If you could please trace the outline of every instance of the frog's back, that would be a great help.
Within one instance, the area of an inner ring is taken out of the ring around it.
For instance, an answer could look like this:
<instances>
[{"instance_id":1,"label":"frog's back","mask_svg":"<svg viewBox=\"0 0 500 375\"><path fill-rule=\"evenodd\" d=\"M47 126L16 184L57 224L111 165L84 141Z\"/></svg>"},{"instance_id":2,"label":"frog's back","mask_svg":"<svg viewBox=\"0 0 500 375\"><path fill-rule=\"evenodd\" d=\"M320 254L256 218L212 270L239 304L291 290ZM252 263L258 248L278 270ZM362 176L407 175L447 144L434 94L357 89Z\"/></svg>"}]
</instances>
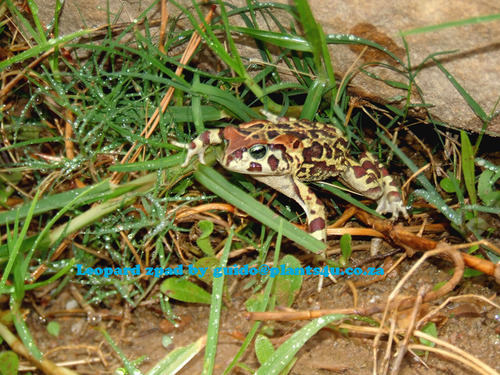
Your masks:
<instances>
[{"instance_id":1,"label":"frog's back","mask_svg":"<svg viewBox=\"0 0 500 375\"><path fill-rule=\"evenodd\" d=\"M280 118L281 120L277 122L272 122L268 120L256 120L243 124L239 126L241 133L255 139L260 138L268 142L282 135L287 135L301 140L307 148L313 141L326 142L331 142L332 145L337 143L339 138L343 138L342 134L334 125L324 123L312 122L307 120L289 119ZM347 141L344 146L347 147Z\"/></svg>"}]
</instances>

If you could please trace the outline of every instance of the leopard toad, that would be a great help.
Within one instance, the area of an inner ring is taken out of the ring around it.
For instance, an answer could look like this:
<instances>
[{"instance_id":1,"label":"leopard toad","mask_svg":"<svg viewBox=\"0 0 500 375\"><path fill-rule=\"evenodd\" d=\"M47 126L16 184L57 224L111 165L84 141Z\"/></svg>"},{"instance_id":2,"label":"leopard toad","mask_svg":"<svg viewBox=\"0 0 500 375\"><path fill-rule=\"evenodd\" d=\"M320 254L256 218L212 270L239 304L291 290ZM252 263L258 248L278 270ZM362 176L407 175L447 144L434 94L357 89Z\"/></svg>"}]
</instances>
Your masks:
<instances>
[{"instance_id":1,"label":"leopard toad","mask_svg":"<svg viewBox=\"0 0 500 375\"><path fill-rule=\"evenodd\" d=\"M321 240L326 241L326 215L324 206L312 190L302 181L322 181L334 176L352 189L369 198L378 201L377 213L391 213L395 219L401 212L407 219L408 215L395 183L384 166L369 153L362 153L357 161L349 155L348 141L342 133L332 125L323 123L279 117L275 117L271 120L256 120L237 126L228 126L222 129L206 130L190 143L184 144L177 142L171 143L189 150L183 167L197 154L202 164L207 146L225 143L224 151L219 158L221 165L228 170L249 175L296 201L304 210L307 216L310 234Z\"/></svg>"}]
</instances>

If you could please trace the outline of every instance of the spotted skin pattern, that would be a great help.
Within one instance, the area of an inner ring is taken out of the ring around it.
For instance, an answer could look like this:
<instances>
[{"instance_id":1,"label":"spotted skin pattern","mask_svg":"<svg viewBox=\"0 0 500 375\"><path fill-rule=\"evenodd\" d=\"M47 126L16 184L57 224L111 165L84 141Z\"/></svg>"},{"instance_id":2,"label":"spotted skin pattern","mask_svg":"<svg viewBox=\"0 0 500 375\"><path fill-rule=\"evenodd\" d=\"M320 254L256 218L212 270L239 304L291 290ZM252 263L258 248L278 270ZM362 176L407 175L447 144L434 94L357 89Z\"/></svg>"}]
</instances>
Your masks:
<instances>
[{"instance_id":1,"label":"spotted skin pattern","mask_svg":"<svg viewBox=\"0 0 500 375\"><path fill-rule=\"evenodd\" d=\"M249 175L294 200L304 209L308 220L309 232L318 239L326 241L326 214L324 205L303 181L322 181L334 176L354 190L365 196L378 202L377 213L392 213L395 220L400 213L406 218L409 218L396 185L384 166L369 153L362 153L357 161L349 155L348 142L344 135L332 125L328 124L273 116L265 113L270 120L256 120L243 124L238 127L233 126L205 131L190 143L184 144L177 142L171 143L188 150L184 165L185 167L196 154L204 164L204 155L208 146L225 143L225 149L219 160L222 166L231 171Z\"/></svg>"}]
</instances>

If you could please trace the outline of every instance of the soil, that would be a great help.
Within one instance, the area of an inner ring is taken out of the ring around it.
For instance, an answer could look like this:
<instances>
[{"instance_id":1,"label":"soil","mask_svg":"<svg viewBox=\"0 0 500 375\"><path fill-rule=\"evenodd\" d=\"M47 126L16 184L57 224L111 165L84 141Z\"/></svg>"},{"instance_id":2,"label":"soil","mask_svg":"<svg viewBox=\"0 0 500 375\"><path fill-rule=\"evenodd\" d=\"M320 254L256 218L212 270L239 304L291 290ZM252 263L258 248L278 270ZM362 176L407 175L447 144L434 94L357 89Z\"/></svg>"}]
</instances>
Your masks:
<instances>
[{"instance_id":1,"label":"soil","mask_svg":"<svg viewBox=\"0 0 500 375\"><path fill-rule=\"evenodd\" d=\"M171 301L174 315L180 318L176 327L162 316L158 300L150 299L132 311L119 297L109 306L92 306L95 312L90 320L86 314L75 310L74 287L68 288L54 300L48 300L43 308L30 309L28 317L29 327L36 341L47 357L55 362L80 361L79 365L69 366L80 374L111 373L123 364L98 329L99 324L104 327L129 360L134 360L144 355L147 359L138 367L145 373L172 350L193 343L206 333L209 314L209 305ZM452 344L500 371L500 336L499 311L476 297L492 298L493 303L500 304L499 285L488 277L464 278L452 295L471 295L468 299L453 302L444 307L434 320L438 326L438 338ZM328 328L319 332L297 353L297 361L290 374L372 374L374 336ZM251 279L237 276L227 279L231 298L226 299L221 321L218 350L214 374L221 374L234 358L252 324L245 316L246 311L244 303L252 294L245 287ZM292 308L296 310L311 310L353 307L353 295L347 281L368 283L369 277L353 276L349 278L338 278L336 285L327 280L321 291L317 293L317 277L307 277ZM400 374L469 374L474 372L455 361L432 353L407 354L402 364ZM419 257L405 260L383 280L356 288L360 306L384 301ZM448 280L453 270L448 262L434 258L423 264L401 291L404 296L415 296L421 285L434 285ZM260 327L268 334L276 348L307 321L286 322L263 322ZM184 374L196 374L202 371L204 352L200 351L179 373ZM252 369L257 369L259 364L251 346L240 362ZM50 320L61 324L61 333L58 338L48 334L46 324ZM396 325L399 329L408 327L409 311L398 314ZM376 348L379 364L386 349L387 339L383 337ZM308 256L286 241L283 247L303 258ZM443 301L436 301L422 307L421 316ZM360 251L353 254L354 262L367 257L367 251ZM233 374L249 374L245 369L234 367ZM385 259L386 265L400 257L400 253ZM173 341L166 347L161 344L166 335ZM240 265L249 262L251 258L239 258L236 262ZM40 309L48 319L40 320ZM380 266L384 260L380 260L371 265ZM380 320L381 314L371 317ZM332 241L330 247L335 247L336 242ZM91 321L100 323L92 325Z\"/></svg>"}]
</instances>

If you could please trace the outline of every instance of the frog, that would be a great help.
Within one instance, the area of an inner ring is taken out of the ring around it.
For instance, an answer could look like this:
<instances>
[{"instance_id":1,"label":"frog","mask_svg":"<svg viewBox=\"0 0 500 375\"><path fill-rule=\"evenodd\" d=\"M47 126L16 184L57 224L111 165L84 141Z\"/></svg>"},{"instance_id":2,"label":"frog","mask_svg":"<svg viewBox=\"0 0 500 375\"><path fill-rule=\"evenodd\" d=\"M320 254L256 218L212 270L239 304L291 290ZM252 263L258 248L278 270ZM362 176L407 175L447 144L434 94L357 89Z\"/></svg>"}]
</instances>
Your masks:
<instances>
[{"instance_id":1,"label":"frog","mask_svg":"<svg viewBox=\"0 0 500 375\"><path fill-rule=\"evenodd\" d=\"M369 152L362 152L357 159L351 156L348 140L341 130L331 124L278 116L265 111L266 119L257 119L237 126L229 125L223 128L210 129L203 132L189 143L173 141L171 143L188 151L182 167L187 166L194 157L198 156L200 162L205 164L204 156L208 147L223 144L223 151L218 157L219 163L227 170L247 175L285 195L299 204L306 214L309 234L325 243L327 239L327 218L325 206L307 183L335 178L346 186L368 198L377 201L376 212L380 214L388 213L392 214L392 220L396 220L401 213L407 220L409 216L395 181L384 166Z\"/></svg>"}]
</instances>

